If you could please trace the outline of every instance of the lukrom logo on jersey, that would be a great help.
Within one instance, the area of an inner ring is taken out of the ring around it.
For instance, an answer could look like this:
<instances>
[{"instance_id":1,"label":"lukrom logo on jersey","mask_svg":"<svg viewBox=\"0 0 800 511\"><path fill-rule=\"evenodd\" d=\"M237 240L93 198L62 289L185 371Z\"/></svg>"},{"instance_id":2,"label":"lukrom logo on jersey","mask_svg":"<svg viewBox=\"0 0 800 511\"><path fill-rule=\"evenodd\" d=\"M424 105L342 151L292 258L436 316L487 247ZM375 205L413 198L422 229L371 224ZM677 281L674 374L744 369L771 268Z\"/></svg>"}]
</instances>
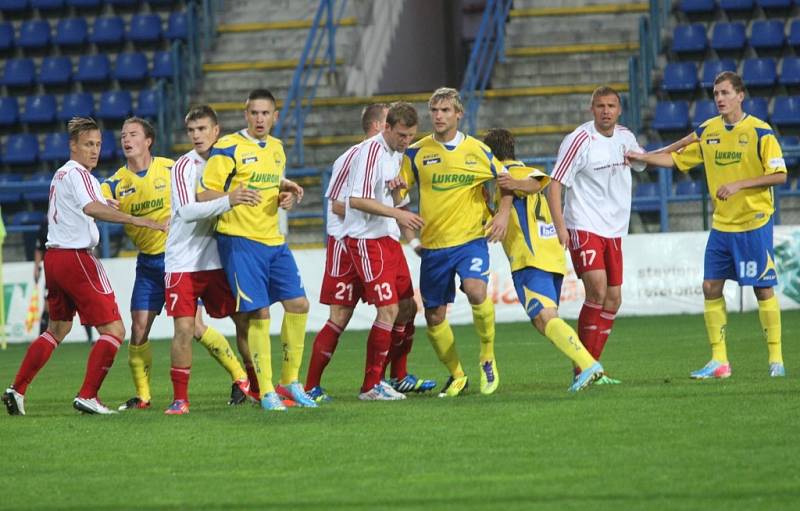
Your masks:
<instances>
[{"instance_id":1,"label":"lukrom logo on jersey","mask_svg":"<svg viewBox=\"0 0 800 511\"><path fill-rule=\"evenodd\" d=\"M447 174L433 173L431 183L433 191L446 191L461 187L469 187L475 182L475 175L461 174Z\"/></svg>"},{"instance_id":2,"label":"lukrom logo on jersey","mask_svg":"<svg viewBox=\"0 0 800 511\"><path fill-rule=\"evenodd\" d=\"M734 164L740 163L742 158L742 151L723 151L717 150L715 153L715 164L719 166L726 166Z\"/></svg>"},{"instance_id":3,"label":"lukrom logo on jersey","mask_svg":"<svg viewBox=\"0 0 800 511\"><path fill-rule=\"evenodd\" d=\"M267 190L278 186L280 179L279 175L272 173L256 173L253 173L248 183L248 188L256 190Z\"/></svg>"},{"instance_id":4,"label":"lukrom logo on jersey","mask_svg":"<svg viewBox=\"0 0 800 511\"><path fill-rule=\"evenodd\" d=\"M134 203L131 205L131 209L130 214L134 216L144 216L156 210L160 209L164 207L164 198L158 198L160 199L147 200L140 202Z\"/></svg>"}]
</instances>

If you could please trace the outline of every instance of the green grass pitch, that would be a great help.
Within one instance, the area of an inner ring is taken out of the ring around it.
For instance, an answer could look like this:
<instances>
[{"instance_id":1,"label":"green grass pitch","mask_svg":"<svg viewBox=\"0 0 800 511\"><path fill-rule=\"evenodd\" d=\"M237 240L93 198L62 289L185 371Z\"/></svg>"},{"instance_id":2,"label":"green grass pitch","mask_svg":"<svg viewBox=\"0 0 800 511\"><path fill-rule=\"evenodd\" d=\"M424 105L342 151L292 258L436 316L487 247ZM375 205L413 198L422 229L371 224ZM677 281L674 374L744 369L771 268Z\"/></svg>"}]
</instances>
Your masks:
<instances>
[{"instance_id":1,"label":"green grass pitch","mask_svg":"<svg viewBox=\"0 0 800 511\"><path fill-rule=\"evenodd\" d=\"M574 396L566 392L571 375L567 361L527 323L497 325L497 353L501 384L496 394L486 398L478 393L477 341L471 327L456 327L457 342L472 384L467 396L450 400L414 394L404 402L362 403L356 397L362 374L365 332L347 332L322 382L336 401L316 410L292 409L282 414L264 412L255 406L227 407L229 381L197 344L190 387L191 415L171 418L162 414L171 399L167 342L154 342L154 408L112 416L81 416L71 408L71 400L81 383L88 345L65 345L58 350L26 394L27 417L0 416L1 509L321 509L729 509L791 509L800 501L800 456L799 439L800 311L783 313L783 338L788 377L768 379L766 349L755 313L729 315L729 352L734 374L728 381L689 381L688 371L701 367L710 357L701 315L618 319L602 362L624 384L589 388ZM123 349L100 394L108 405L117 405L133 394ZM418 375L443 380L445 375L421 328L409 366ZM0 355L0 381L6 385L14 376L26 346L14 345ZM308 335L306 357L314 338Z\"/></svg>"}]
</instances>

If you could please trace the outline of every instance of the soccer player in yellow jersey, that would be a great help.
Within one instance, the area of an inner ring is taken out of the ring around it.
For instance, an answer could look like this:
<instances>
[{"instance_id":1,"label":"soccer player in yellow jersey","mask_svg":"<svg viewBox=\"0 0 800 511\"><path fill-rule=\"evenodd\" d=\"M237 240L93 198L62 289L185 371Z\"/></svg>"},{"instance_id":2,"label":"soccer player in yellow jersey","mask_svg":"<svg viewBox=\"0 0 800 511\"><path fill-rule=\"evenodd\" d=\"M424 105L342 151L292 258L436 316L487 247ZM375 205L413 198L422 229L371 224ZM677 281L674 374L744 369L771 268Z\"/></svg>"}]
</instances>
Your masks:
<instances>
[{"instance_id":1,"label":"soccer player in yellow jersey","mask_svg":"<svg viewBox=\"0 0 800 511\"><path fill-rule=\"evenodd\" d=\"M217 225L218 248L222 264L236 301L236 315L249 321L248 343L256 374L261 404L264 409L281 411L286 409L280 396L289 397L300 406L313 407L318 406L306 393L299 379L299 368L302 361L307 316L309 305L296 263L278 227L278 206L282 205L281 192L288 192L300 200L304 189L283 177L286 158L281 141L268 135L278 115L274 96L267 89L256 89L250 93L245 104L246 129L222 137L212 149L199 186L198 201L212 200L241 185L260 192L261 202L256 206L235 208L221 215ZM281 332L283 363L279 387L273 387L269 336L270 304L281 301L285 311Z\"/></svg>"},{"instance_id":2,"label":"soccer player in yellow jersey","mask_svg":"<svg viewBox=\"0 0 800 511\"><path fill-rule=\"evenodd\" d=\"M132 326L129 347L129 364L136 391L136 395L120 406L120 410L149 408L151 399L150 380L152 357L149 335L154 319L161 311L165 302L165 276L164 259L167 233L127 225L125 230L138 250L135 281L131 299ZM121 144L128 163L101 184L104 197L116 201L120 210L133 216L148 218L159 223L166 223L171 215L170 190L171 169L174 162L170 159L152 156L151 148L155 140L155 132L148 120L132 117L124 122L121 134ZM199 340L235 380L246 376L236 358L225 354L232 354L229 344L221 333L200 323L196 328Z\"/></svg>"},{"instance_id":3,"label":"soccer player in yellow jersey","mask_svg":"<svg viewBox=\"0 0 800 511\"><path fill-rule=\"evenodd\" d=\"M495 330L494 305L487 293L489 269L489 255L486 235L488 230L489 241L499 241L504 237L511 204L510 197L502 201L497 215L487 223L489 213L483 193L483 185L503 171L503 166L483 143L458 131L458 123L463 116L463 107L457 90L449 88L440 88L430 97L429 106L434 132L409 147L403 159L401 176L409 186L417 182L420 198L420 214L425 223L419 240L407 231L404 236L414 238L409 242L421 256L420 289L425 310L428 336L439 358L451 374L439 396L457 397L467 386L467 379L456 351L453 332L446 318L447 304L453 302L455 295L455 275L459 276L462 288L472 308L474 324L480 340L481 393L490 394L496 390L499 380L494 351Z\"/></svg>"},{"instance_id":4,"label":"soccer player in yellow jersey","mask_svg":"<svg viewBox=\"0 0 800 511\"><path fill-rule=\"evenodd\" d=\"M771 187L786 182L787 172L781 149L773 131L768 124L742 111L745 87L740 76L732 72L722 72L715 78L713 93L720 115L703 122L694 133L695 139L679 152L628 153L626 158L661 167L675 166L684 173L700 164L704 164L708 187L714 206L712 229L706 246L703 289L705 299L704 310L706 328L712 352L711 361L702 368L691 373L693 379L726 378L732 374L726 348L726 304L722 294L725 279L735 280L742 286L752 286L758 302L759 316L769 351L769 375L773 377L785 376L782 358L780 308L773 289L777 282L773 248L773 193Z\"/></svg>"},{"instance_id":5,"label":"soccer player in yellow jersey","mask_svg":"<svg viewBox=\"0 0 800 511\"><path fill-rule=\"evenodd\" d=\"M586 349L574 329L558 316L557 310L564 276L566 272L566 261L543 189L550 183L550 177L537 169L527 167L515 158L514 138L506 129L491 129L485 137L484 142L509 171L497 177L497 186L513 194L513 202L506 236L502 243L511 267L513 280L519 300L537 330L548 339L581 370L570 387L570 391L577 392L602 376L603 368Z\"/></svg>"}]
</instances>

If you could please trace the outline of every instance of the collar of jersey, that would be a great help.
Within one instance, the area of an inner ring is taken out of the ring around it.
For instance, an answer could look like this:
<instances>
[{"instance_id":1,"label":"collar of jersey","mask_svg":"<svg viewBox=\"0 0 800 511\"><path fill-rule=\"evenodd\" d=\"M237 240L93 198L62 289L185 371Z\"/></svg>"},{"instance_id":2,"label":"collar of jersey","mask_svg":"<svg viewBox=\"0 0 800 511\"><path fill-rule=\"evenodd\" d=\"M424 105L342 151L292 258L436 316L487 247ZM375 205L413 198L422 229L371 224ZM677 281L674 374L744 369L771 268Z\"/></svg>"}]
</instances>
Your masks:
<instances>
[{"instance_id":1,"label":"collar of jersey","mask_svg":"<svg viewBox=\"0 0 800 511\"><path fill-rule=\"evenodd\" d=\"M440 142L435 139L433 135L430 137L436 142L443 146L443 147L449 151L452 151L456 149L456 147L466 139L466 137L462 132L458 131L454 139L455 143L451 145Z\"/></svg>"},{"instance_id":2,"label":"collar of jersey","mask_svg":"<svg viewBox=\"0 0 800 511\"><path fill-rule=\"evenodd\" d=\"M266 147L268 139L263 141L260 140L251 136L248 132L246 128L241 130L240 130L239 134L248 140L258 145L262 149Z\"/></svg>"},{"instance_id":3,"label":"collar of jersey","mask_svg":"<svg viewBox=\"0 0 800 511\"><path fill-rule=\"evenodd\" d=\"M78 168L81 171L85 172L89 172L90 171L81 164L75 160L70 160L70 162L74 164L74 166Z\"/></svg>"},{"instance_id":4,"label":"collar of jersey","mask_svg":"<svg viewBox=\"0 0 800 511\"><path fill-rule=\"evenodd\" d=\"M723 123L725 128L727 131L731 131L743 122L749 115L749 114L745 112L743 117L740 120L733 124L728 125L730 124L725 123L724 119L723 118Z\"/></svg>"},{"instance_id":5,"label":"collar of jersey","mask_svg":"<svg viewBox=\"0 0 800 511\"><path fill-rule=\"evenodd\" d=\"M149 169L149 167L139 171L132 171L126 164L125 167L126 169L135 174L139 177L144 177L147 173ZM155 160L155 156L151 158L151 164L150 164L152 167L152 164Z\"/></svg>"}]
</instances>

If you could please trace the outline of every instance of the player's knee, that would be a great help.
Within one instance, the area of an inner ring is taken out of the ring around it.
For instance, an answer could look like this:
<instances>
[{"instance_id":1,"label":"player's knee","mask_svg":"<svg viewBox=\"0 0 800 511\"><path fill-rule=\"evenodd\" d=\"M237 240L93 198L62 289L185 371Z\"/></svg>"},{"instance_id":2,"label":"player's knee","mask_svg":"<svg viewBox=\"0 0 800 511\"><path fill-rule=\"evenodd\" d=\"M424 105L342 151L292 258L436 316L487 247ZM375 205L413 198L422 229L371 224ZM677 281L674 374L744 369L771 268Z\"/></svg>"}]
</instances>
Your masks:
<instances>
[{"instance_id":1,"label":"player's knee","mask_svg":"<svg viewBox=\"0 0 800 511\"><path fill-rule=\"evenodd\" d=\"M306 297L300 297L295 299L284 301L284 307L286 312L297 314L303 314L308 313L309 309L309 303Z\"/></svg>"},{"instance_id":2,"label":"player's knee","mask_svg":"<svg viewBox=\"0 0 800 511\"><path fill-rule=\"evenodd\" d=\"M353 309L348 307L335 306L331 306L330 313L330 320L335 324L341 328L345 328L349 322L351 318L353 313Z\"/></svg>"},{"instance_id":3,"label":"player's knee","mask_svg":"<svg viewBox=\"0 0 800 511\"><path fill-rule=\"evenodd\" d=\"M467 283L465 278L465 282L463 288L470 304L475 305L479 305L486 301L487 294L487 285L482 280L474 281L476 279L468 279L474 282Z\"/></svg>"},{"instance_id":4,"label":"player's knee","mask_svg":"<svg viewBox=\"0 0 800 511\"><path fill-rule=\"evenodd\" d=\"M398 316L399 308L398 303L382 306L377 308L377 321L388 324L394 324Z\"/></svg>"},{"instance_id":5,"label":"player's knee","mask_svg":"<svg viewBox=\"0 0 800 511\"><path fill-rule=\"evenodd\" d=\"M708 280L704 280L702 287L705 300L712 300L717 299L721 297L724 283L724 281Z\"/></svg>"},{"instance_id":6,"label":"player's knee","mask_svg":"<svg viewBox=\"0 0 800 511\"><path fill-rule=\"evenodd\" d=\"M122 321L115 321L106 325L97 326L98 332L102 335L110 335L116 338L124 341L126 334L125 328Z\"/></svg>"},{"instance_id":7,"label":"player's knee","mask_svg":"<svg viewBox=\"0 0 800 511\"><path fill-rule=\"evenodd\" d=\"M200 338L204 335L208 327L201 321L195 321L193 331L192 333L194 337L199 339Z\"/></svg>"},{"instance_id":8,"label":"player's knee","mask_svg":"<svg viewBox=\"0 0 800 511\"><path fill-rule=\"evenodd\" d=\"M72 321L49 321L47 330L51 333L58 343L62 342L71 330L72 326Z\"/></svg>"},{"instance_id":9,"label":"player's knee","mask_svg":"<svg viewBox=\"0 0 800 511\"><path fill-rule=\"evenodd\" d=\"M774 287L754 287L753 290L757 300L762 301L770 299L774 296Z\"/></svg>"},{"instance_id":10,"label":"player's knee","mask_svg":"<svg viewBox=\"0 0 800 511\"><path fill-rule=\"evenodd\" d=\"M533 318L532 322L535 328L543 335L545 335L545 330L548 323L552 320L558 317L557 309L551 307L549 308L544 308Z\"/></svg>"},{"instance_id":11,"label":"player's knee","mask_svg":"<svg viewBox=\"0 0 800 511\"><path fill-rule=\"evenodd\" d=\"M397 322L401 322L406 323L412 320L416 316L417 310L416 302L412 299L406 299L401 301L398 303L399 308Z\"/></svg>"},{"instance_id":12,"label":"player's knee","mask_svg":"<svg viewBox=\"0 0 800 511\"><path fill-rule=\"evenodd\" d=\"M440 324L444 321L446 314L446 306L440 306L442 307L429 308L425 309L425 316L428 327L432 327Z\"/></svg>"}]
</instances>

